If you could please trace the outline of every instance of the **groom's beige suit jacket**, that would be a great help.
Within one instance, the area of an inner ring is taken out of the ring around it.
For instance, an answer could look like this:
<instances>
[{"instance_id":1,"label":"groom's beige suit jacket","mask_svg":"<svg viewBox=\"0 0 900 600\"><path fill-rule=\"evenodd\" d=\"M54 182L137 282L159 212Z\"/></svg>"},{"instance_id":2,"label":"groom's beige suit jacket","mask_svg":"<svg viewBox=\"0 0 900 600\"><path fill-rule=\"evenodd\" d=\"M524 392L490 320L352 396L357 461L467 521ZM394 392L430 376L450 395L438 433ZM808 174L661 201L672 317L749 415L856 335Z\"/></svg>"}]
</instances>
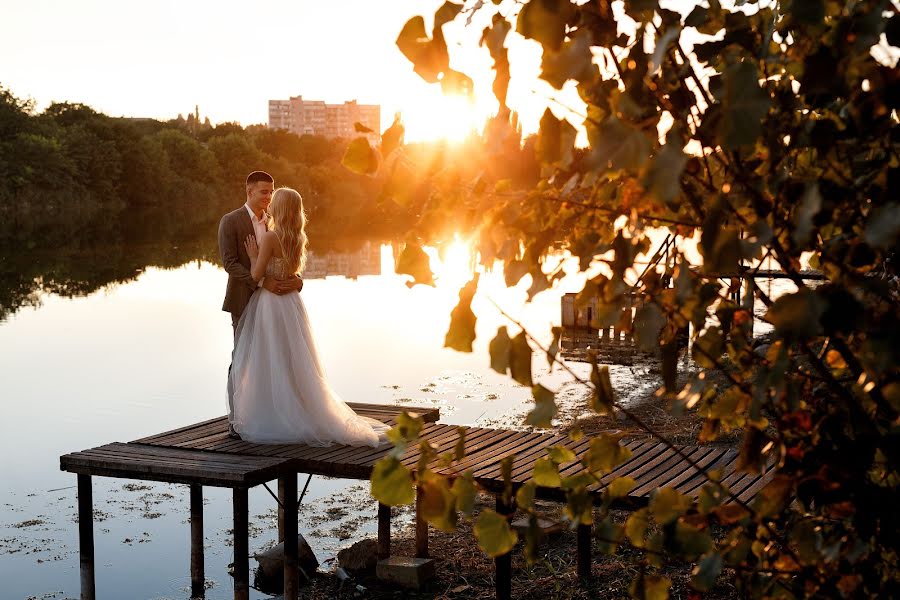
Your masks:
<instances>
[{"instance_id":1,"label":"groom's beige suit jacket","mask_svg":"<svg viewBox=\"0 0 900 600\"><path fill-rule=\"evenodd\" d=\"M254 227L246 206L242 205L239 208L223 216L220 222L218 232L218 244L223 265L228 275L227 287L222 309L232 314L233 323L237 323L252 295L258 288L258 282L254 281L250 272L251 262L243 242L248 236L255 235Z\"/></svg>"}]
</instances>

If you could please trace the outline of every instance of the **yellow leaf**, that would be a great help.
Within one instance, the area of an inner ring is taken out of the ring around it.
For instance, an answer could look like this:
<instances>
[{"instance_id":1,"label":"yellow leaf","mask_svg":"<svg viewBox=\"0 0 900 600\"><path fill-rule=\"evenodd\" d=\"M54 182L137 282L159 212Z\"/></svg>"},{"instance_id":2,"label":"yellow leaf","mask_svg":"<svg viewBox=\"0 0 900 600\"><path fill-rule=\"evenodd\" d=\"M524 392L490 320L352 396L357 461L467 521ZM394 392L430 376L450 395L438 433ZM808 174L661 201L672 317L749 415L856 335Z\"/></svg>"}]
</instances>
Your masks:
<instances>
[{"instance_id":1,"label":"yellow leaf","mask_svg":"<svg viewBox=\"0 0 900 600\"><path fill-rule=\"evenodd\" d=\"M519 539L516 532L510 528L508 521L505 517L490 509L485 509L479 514L474 527L474 533L477 541L482 550L490 557L496 557L505 554L511 550Z\"/></svg>"},{"instance_id":2,"label":"yellow leaf","mask_svg":"<svg viewBox=\"0 0 900 600\"><path fill-rule=\"evenodd\" d=\"M396 457L388 455L375 463L371 479L371 495L382 504L393 506L410 503L415 499L415 492L411 473Z\"/></svg>"}]
</instances>

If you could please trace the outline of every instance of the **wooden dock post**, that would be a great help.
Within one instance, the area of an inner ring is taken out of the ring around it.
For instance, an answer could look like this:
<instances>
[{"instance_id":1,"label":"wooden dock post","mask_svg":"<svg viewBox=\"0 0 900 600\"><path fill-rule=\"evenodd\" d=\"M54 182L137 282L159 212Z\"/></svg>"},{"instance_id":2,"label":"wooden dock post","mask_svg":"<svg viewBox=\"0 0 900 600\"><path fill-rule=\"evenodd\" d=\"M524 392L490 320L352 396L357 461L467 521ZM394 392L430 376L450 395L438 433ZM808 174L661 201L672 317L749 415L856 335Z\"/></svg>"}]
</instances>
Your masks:
<instances>
[{"instance_id":1,"label":"wooden dock post","mask_svg":"<svg viewBox=\"0 0 900 600\"><path fill-rule=\"evenodd\" d=\"M234 583L234 600L249 600L249 540L248 487L233 487L233 494L234 545L234 565L233 569Z\"/></svg>"},{"instance_id":2,"label":"wooden dock post","mask_svg":"<svg viewBox=\"0 0 900 600\"><path fill-rule=\"evenodd\" d=\"M298 525L297 475L293 474L279 479L279 495L283 497L283 502L284 566L284 600L297 600L299 596L299 567L297 539Z\"/></svg>"},{"instance_id":3,"label":"wooden dock post","mask_svg":"<svg viewBox=\"0 0 900 600\"><path fill-rule=\"evenodd\" d=\"M285 539L285 513L286 499L285 486L286 478L282 477L278 479L278 497L277 518L278 542L283 542Z\"/></svg>"},{"instance_id":4,"label":"wooden dock post","mask_svg":"<svg viewBox=\"0 0 900 600\"><path fill-rule=\"evenodd\" d=\"M377 556L379 560L390 557L391 533L391 510L390 506L378 502L378 515L377 519L378 523L377 544Z\"/></svg>"},{"instance_id":5,"label":"wooden dock post","mask_svg":"<svg viewBox=\"0 0 900 600\"><path fill-rule=\"evenodd\" d=\"M198 484L190 484L190 514L191 536L191 598L205 598L204 537L203 532L203 497L202 486Z\"/></svg>"},{"instance_id":6,"label":"wooden dock post","mask_svg":"<svg viewBox=\"0 0 900 600\"><path fill-rule=\"evenodd\" d=\"M511 586L512 570L511 566L512 550L503 555L495 558L495 592L497 600L511 600ZM514 512L513 507L505 502L503 498L503 494L497 494L496 499L496 510L500 515L507 516Z\"/></svg>"},{"instance_id":7,"label":"wooden dock post","mask_svg":"<svg viewBox=\"0 0 900 600\"><path fill-rule=\"evenodd\" d=\"M591 525L583 524L579 523L577 527L577 574L580 579L588 579L591 574Z\"/></svg>"},{"instance_id":8,"label":"wooden dock post","mask_svg":"<svg viewBox=\"0 0 900 600\"><path fill-rule=\"evenodd\" d=\"M428 523L421 515L421 510L424 499L424 493L421 487L417 485L416 490L416 508L415 512L416 526L416 558L429 558L428 545Z\"/></svg>"},{"instance_id":9,"label":"wooden dock post","mask_svg":"<svg viewBox=\"0 0 900 600\"><path fill-rule=\"evenodd\" d=\"M94 548L93 527L92 486L91 475L77 474L77 492L79 524L80 571L81 589L81 600L96 600L95 582Z\"/></svg>"}]
</instances>

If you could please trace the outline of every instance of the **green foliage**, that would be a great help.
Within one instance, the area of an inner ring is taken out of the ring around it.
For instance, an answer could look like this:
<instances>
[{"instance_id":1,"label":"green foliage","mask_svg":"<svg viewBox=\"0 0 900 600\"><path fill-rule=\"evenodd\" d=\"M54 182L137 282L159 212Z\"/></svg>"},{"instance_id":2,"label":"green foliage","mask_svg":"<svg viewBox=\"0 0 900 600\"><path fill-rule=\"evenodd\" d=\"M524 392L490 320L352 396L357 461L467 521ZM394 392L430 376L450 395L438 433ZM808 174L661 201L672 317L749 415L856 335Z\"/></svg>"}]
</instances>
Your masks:
<instances>
[{"instance_id":1,"label":"green foliage","mask_svg":"<svg viewBox=\"0 0 900 600\"><path fill-rule=\"evenodd\" d=\"M371 479L371 487L370 492L373 497L383 504L393 506L411 503L415 498L412 475L408 469L394 455L388 455L375 463Z\"/></svg>"},{"instance_id":2,"label":"green foliage","mask_svg":"<svg viewBox=\"0 0 900 600\"><path fill-rule=\"evenodd\" d=\"M461 288L459 294L459 304L452 310L449 328L445 338L444 346L463 352L471 352L473 342L476 336L475 327L477 318L471 308L472 300L476 291L479 278L478 273L474 278Z\"/></svg>"},{"instance_id":3,"label":"green foliage","mask_svg":"<svg viewBox=\"0 0 900 600\"><path fill-rule=\"evenodd\" d=\"M485 509L480 512L475 522L474 533L477 541L482 550L491 558L505 554L511 550L518 540L518 536L510 526L507 518L490 509Z\"/></svg>"},{"instance_id":4,"label":"green foliage","mask_svg":"<svg viewBox=\"0 0 900 600\"><path fill-rule=\"evenodd\" d=\"M709 472L695 499L666 488L652 492L649 507L633 512L620 531L608 518L608 508L630 490L629 480L607 480L598 528L611 552L627 538L641 560L630 594L643 598L667 597L670 582L647 569L669 563L693 562L692 584L699 592L713 589L722 572L733 567L739 592L750 597L892 597L899 588L897 522L892 512L900 479L896 439L900 405L900 286L896 264L900 237L897 45L900 41L900 17L894 4L881 0L842 3L825 1L660 3L655 0L617 0L576 4L563 0L525 0L500 10L495 3L477 3L455 18L491 22L480 39L493 61L498 112L484 130L485 152L433 163L433 172L417 181L419 216L412 229L419 243L440 243L459 230L471 231L484 270L502 263L509 287L531 274L530 299L560 276L543 272L549 258L569 253L583 273L592 269L577 302L598 304L592 325L629 331L641 349L656 351L690 325L693 361L701 371L679 390L659 392L705 421L698 440L711 443L724 433L740 432L740 467L751 472L764 466L777 472L751 505L741 503ZM541 47L541 76L552 89L576 88L582 103L560 119L556 102L548 105L536 136L523 141L507 101L510 67L506 44L516 34ZM568 500L564 515L573 522L590 521L588 488L629 456L616 437L598 435L581 458L585 471L560 478L561 453L535 458L534 481L520 489L523 508L533 516L533 486L558 487ZM503 327L489 346L492 368L537 391L529 423L547 425L556 410L549 392L533 385L531 331L511 338ZM448 72L449 54L439 19L429 37L422 20L409 22L397 43L428 81ZM589 383L591 409L606 415L620 409L605 365L594 364ZM781 271L798 290L775 297L756 284L735 298L743 276L770 267ZM643 272L651 242L663 227L676 241L656 265ZM763 307L772 332L755 340L753 320ZM584 115L585 148L580 143L572 114ZM806 266L818 270L823 282L803 278ZM666 441L651 425L643 424L648 435ZM722 528L722 539L713 544L712 527ZM528 172L513 171L510 165L529 163ZM545 353L552 362L559 345Z\"/></svg>"}]
</instances>

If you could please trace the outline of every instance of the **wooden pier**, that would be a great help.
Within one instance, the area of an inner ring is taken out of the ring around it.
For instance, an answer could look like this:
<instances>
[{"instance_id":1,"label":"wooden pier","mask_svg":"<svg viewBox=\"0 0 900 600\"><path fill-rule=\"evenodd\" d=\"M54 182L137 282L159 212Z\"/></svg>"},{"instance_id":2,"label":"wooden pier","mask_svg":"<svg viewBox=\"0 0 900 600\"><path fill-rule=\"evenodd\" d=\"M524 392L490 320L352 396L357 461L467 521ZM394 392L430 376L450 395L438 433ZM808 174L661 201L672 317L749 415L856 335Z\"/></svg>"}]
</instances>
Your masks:
<instances>
[{"instance_id":1,"label":"wooden pier","mask_svg":"<svg viewBox=\"0 0 900 600\"><path fill-rule=\"evenodd\" d=\"M78 474L78 491L82 600L94 600L94 560L91 479L92 475L182 483L190 486L192 597L204 597L202 485L233 488L234 516L234 598L243 600L249 597L248 488L272 480L279 480L279 539L295 540L297 528L297 474L302 473L369 480L374 464L391 450L391 446L376 448L337 445L324 448L281 444L263 445L228 438L225 416L126 443L116 443L61 456L61 469ZM502 504L503 483L501 461L512 455L512 481L515 489L531 478L533 465L551 446L567 446L580 459L589 448L589 438L574 442L567 435L465 427L465 458L452 468L457 472L471 470L478 484L497 496L499 512L510 515L515 508ZM695 499L706 479L675 452L658 442L627 442L631 457L589 490L599 505L604 485L620 476L630 476L638 482L624 502L633 507L647 504L651 490L669 486ZM701 467L722 472L722 482L742 501L749 502L768 481L771 474L760 476L737 471L738 450L720 446L683 446L678 449ZM419 435L439 454L453 450L459 438L459 427L437 423L439 410L416 407L350 403L358 413L393 425L402 410L422 417L426 423ZM285 543L285 599L296 599L299 594L296 545ZM378 550L380 559L390 555L390 508L378 506ZM579 576L590 574L590 526L578 526ZM509 598L510 556L496 558L498 598ZM419 517L417 493L416 557L428 557L428 524ZM418 444L411 444L400 460L413 470L419 459ZM557 501L565 500L559 488L538 488L537 496ZM559 466L561 476L573 475L583 469L579 460ZM430 468L449 474L436 460Z\"/></svg>"}]
</instances>

